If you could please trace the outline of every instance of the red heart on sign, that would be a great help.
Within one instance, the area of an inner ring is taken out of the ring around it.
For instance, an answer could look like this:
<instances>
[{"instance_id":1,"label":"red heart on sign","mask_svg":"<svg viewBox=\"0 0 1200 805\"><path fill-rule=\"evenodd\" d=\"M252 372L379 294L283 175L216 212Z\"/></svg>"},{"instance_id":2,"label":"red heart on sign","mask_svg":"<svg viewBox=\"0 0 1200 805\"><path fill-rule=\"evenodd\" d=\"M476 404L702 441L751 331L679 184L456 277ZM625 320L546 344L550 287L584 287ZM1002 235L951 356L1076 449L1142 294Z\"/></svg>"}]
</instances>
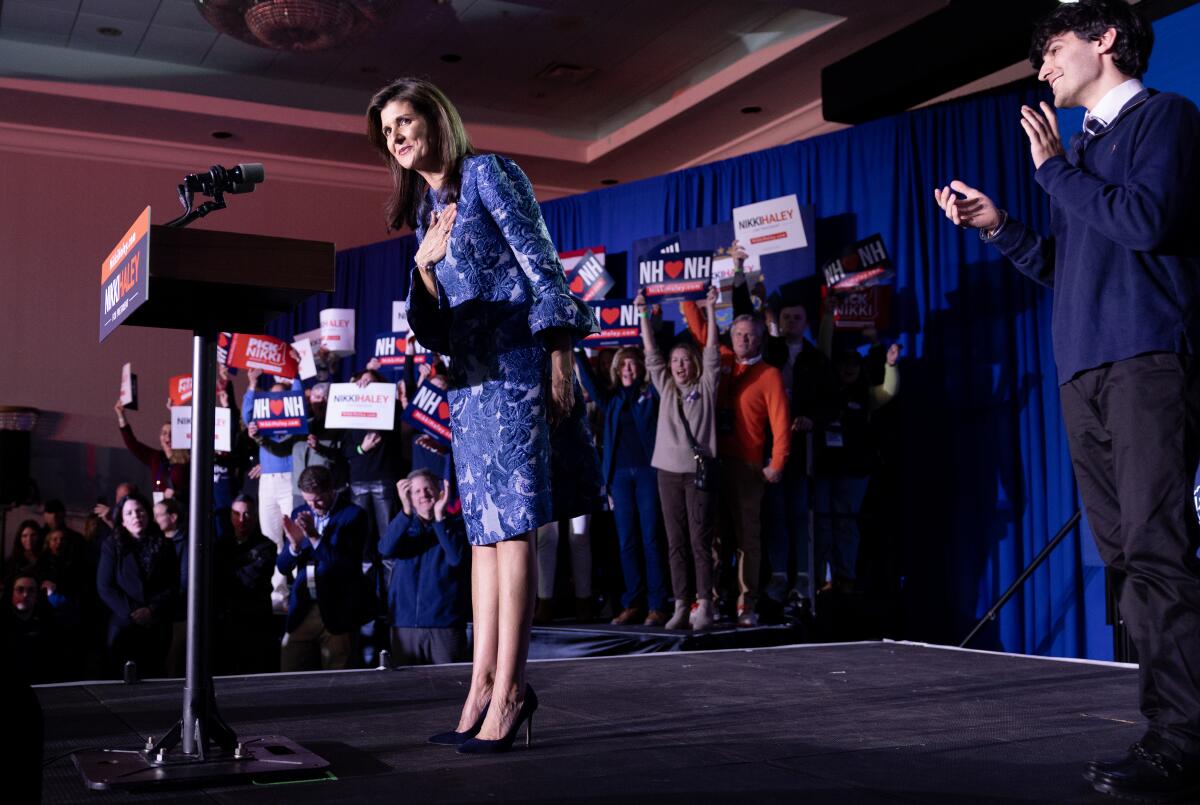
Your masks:
<instances>
[{"instance_id":1,"label":"red heart on sign","mask_svg":"<svg viewBox=\"0 0 1200 805\"><path fill-rule=\"evenodd\" d=\"M584 288L583 278L577 275L572 280L569 287L571 291L578 294L583 292Z\"/></svg>"},{"instance_id":2,"label":"red heart on sign","mask_svg":"<svg viewBox=\"0 0 1200 805\"><path fill-rule=\"evenodd\" d=\"M664 265L664 269L667 275L674 279L679 277L683 270L684 266L684 262L681 260L673 260L671 261L666 261Z\"/></svg>"},{"instance_id":3,"label":"red heart on sign","mask_svg":"<svg viewBox=\"0 0 1200 805\"><path fill-rule=\"evenodd\" d=\"M397 354L404 354L406 349L406 338L395 338L394 343L395 349Z\"/></svg>"},{"instance_id":4,"label":"red heart on sign","mask_svg":"<svg viewBox=\"0 0 1200 805\"><path fill-rule=\"evenodd\" d=\"M275 416L279 416L283 412L284 404L282 399L272 399L269 404L270 410Z\"/></svg>"},{"instance_id":5,"label":"red heart on sign","mask_svg":"<svg viewBox=\"0 0 1200 805\"><path fill-rule=\"evenodd\" d=\"M614 307L612 308L606 308L601 311L601 317L606 324L613 324L619 319L621 310L618 308Z\"/></svg>"},{"instance_id":6,"label":"red heart on sign","mask_svg":"<svg viewBox=\"0 0 1200 805\"><path fill-rule=\"evenodd\" d=\"M850 271L852 272L858 268L859 264L859 257L856 252L845 256L842 260L843 267L846 271Z\"/></svg>"},{"instance_id":7,"label":"red heart on sign","mask_svg":"<svg viewBox=\"0 0 1200 805\"><path fill-rule=\"evenodd\" d=\"M444 420L449 418L449 407L447 402L441 402L438 407L438 414L439 418Z\"/></svg>"}]
</instances>

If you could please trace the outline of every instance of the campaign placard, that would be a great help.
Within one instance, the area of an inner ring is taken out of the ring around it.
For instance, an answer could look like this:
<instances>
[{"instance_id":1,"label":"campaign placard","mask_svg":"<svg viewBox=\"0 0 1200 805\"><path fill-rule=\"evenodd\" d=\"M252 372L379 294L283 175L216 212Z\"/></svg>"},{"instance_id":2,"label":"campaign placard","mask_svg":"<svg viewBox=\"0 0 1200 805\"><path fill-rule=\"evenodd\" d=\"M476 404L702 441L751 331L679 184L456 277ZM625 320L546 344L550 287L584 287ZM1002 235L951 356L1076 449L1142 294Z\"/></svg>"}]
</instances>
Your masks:
<instances>
[{"instance_id":1,"label":"campaign placard","mask_svg":"<svg viewBox=\"0 0 1200 805\"><path fill-rule=\"evenodd\" d=\"M610 274L605 270L603 262L593 253L589 251L578 261L567 275L570 291L586 301L591 301L605 296L615 283Z\"/></svg>"},{"instance_id":2,"label":"campaign placard","mask_svg":"<svg viewBox=\"0 0 1200 805\"><path fill-rule=\"evenodd\" d=\"M407 332L378 333L374 340L374 357L379 360L381 366L396 369L403 368L410 356L414 366L423 365L429 361L429 350L420 345L416 339ZM406 350L411 343L412 355L407 355Z\"/></svg>"},{"instance_id":3,"label":"campaign placard","mask_svg":"<svg viewBox=\"0 0 1200 805\"><path fill-rule=\"evenodd\" d=\"M306 341L310 343L311 347L311 352L315 355L321 347L321 331L319 327L293 336L293 342L300 341Z\"/></svg>"},{"instance_id":4,"label":"campaign placard","mask_svg":"<svg viewBox=\"0 0 1200 805\"><path fill-rule=\"evenodd\" d=\"M191 425L192 411L191 406L183 406L171 405L171 449L190 450L192 431ZM214 449L218 451L227 452L231 451L231 423L230 408L216 407L214 417Z\"/></svg>"},{"instance_id":5,"label":"campaign placard","mask_svg":"<svg viewBox=\"0 0 1200 805\"><path fill-rule=\"evenodd\" d=\"M408 332L409 330L406 301L402 300L394 300L392 310L392 332Z\"/></svg>"},{"instance_id":6,"label":"campaign placard","mask_svg":"<svg viewBox=\"0 0 1200 805\"><path fill-rule=\"evenodd\" d=\"M337 356L352 355L355 351L355 309L333 309L320 310L320 336L321 346Z\"/></svg>"},{"instance_id":7,"label":"campaign placard","mask_svg":"<svg viewBox=\"0 0 1200 805\"><path fill-rule=\"evenodd\" d=\"M137 375L132 372L131 363L125 363L122 368L119 399L122 405L125 410L137 410L138 406L137 379Z\"/></svg>"},{"instance_id":8,"label":"campaign placard","mask_svg":"<svg viewBox=\"0 0 1200 805\"><path fill-rule=\"evenodd\" d=\"M216 354L218 365L222 365L226 366L229 374L233 375L237 375L237 369L229 366L229 349L233 336L233 332L220 332L217 339Z\"/></svg>"},{"instance_id":9,"label":"campaign placard","mask_svg":"<svg viewBox=\"0 0 1200 805\"><path fill-rule=\"evenodd\" d=\"M604 246L593 246L590 247L560 252L559 257L565 273L569 275L584 258L590 252L598 260L601 266L605 266L606 260L606 252Z\"/></svg>"},{"instance_id":10,"label":"campaign placard","mask_svg":"<svg viewBox=\"0 0 1200 805\"><path fill-rule=\"evenodd\" d=\"M149 299L149 238L151 211L149 205L138 217L101 264L99 338L101 342L140 306Z\"/></svg>"},{"instance_id":11,"label":"campaign placard","mask_svg":"<svg viewBox=\"0 0 1200 805\"><path fill-rule=\"evenodd\" d=\"M258 426L259 433L268 436L308 434L307 414L304 393L299 389L277 392L255 392L253 400L252 419Z\"/></svg>"},{"instance_id":12,"label":"campaign placard","mask_svg":"<svg viewBox=\"0 0 1200 805\"><path fill-rule=\"evenodd\" d=\"M732 212L735 237L758 266L758 258L763 255L807 247L808 241L801 216L797 197L793 194L734 208Z\"/></svg>"},{"instance_id":13,"label":"campaign placard","mask_svg":"<svg viewBox=\"0 0 1200 805\"><path fill-rule=\"evenodd\" d=\"M331 429L350 429L388 431L394 428L396 389L393 383L371 383L364 387L351 383L339 383L330 385L324 426Z\"/></svg>"},{"instance_id":14,"label":"campaign placard","mask_svg":"<svg viewBox=\"0 0 1200 805\"><path fill-rule=\"evenodd\" d=\"M875 234L850 246L840 257L825 264L822 269L828 288L839 291L870 287L886 281L895 275L889 257L880 234Z\"/></svg>"},{"instance_id":15,"label":"campaign placard","mask_svg":"<svg viewBox=\"0 0 1200 805\"><path fill-rule=\"evenodd\" d=\"M638 266L639 285L642 289L648 302L663 302L704 299L711 281L713 257L711 252L681 252L661 253L639 259Z\"/></svg>"},{"instance_id":16,"label":"campaign placard","mask_svg":"<svg viewBox=\"0 0 1200 805\"><path fill-rule=\"evenodd\" d=\"M180 406L189 404L192 397L192 378L190 374L181 374L170 377L168 383L168 394L170 405L175 406Z\"/></svg>"},{"instance_id":17,"label":"campaign placard","mask_svg":"<svg viewBox=\"0 0 1200 805\"><path fill-rule=\"evenodd\" d=\"M600 332L589 335L580 342L584 347L591 348L636 345L641 344L640 323L633 300L606 300L589 303L596 313L600 324Z\"/></svg>"},{"instance_id":18,"label":"campaign placard","mask_svg":"<svg viewBox=\"0 0 1200 805\"><path fill-rule=\"evenodd\" d=\"M891 294L891 287L886 285L877 285L866 288L860 288L847 293L835 294L834 311L834 327L838 330L859 330L870 328L885 330L890 326Z\"/></svg>"},{"instance_id":19,"label":"campaign placard","mask_svg":"<svg viewBox=\"0 0 1200 805\"><path fill-rule=\"evenodd\" d=\"M306 380L317 376L317 371L313 351L312 342L306 339L300 339L292 342L292 348L295 349L300 358L297 369L300 380Z\"/></svg>"},{"instance_id":20,"label":"campaign placard","mask_svg":"<svg viewBox=\"0 0 1200 805\"><path fill-rule=\"evenodd\" d=\"M404 412L404 419L418 429L426 433L444 445L449 446L452 440L449 406L445 392L437 386L427 381L421 383Z\"/></svg>"},{"instance_id":21,"label":"campaign placard","mask_svg":"<svg viewBox=\"0 0 1200 805\"><path fill-rule=\"evenodd\" d=\"M298 364L291 354L289 344L279 339L265 335L234 333L229 347L228 364L235 368L258 369L278 377L295 378L298 372Z\"/></svg>"}]
</instances>

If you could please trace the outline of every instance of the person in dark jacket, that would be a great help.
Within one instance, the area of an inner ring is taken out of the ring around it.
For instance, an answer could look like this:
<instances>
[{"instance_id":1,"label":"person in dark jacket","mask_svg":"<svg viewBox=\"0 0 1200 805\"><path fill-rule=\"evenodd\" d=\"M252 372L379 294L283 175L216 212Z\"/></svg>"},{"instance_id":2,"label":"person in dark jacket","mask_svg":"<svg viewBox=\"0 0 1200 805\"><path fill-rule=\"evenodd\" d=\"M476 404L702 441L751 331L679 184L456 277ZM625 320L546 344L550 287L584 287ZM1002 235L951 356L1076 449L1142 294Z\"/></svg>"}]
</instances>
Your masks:
<instances>
[{"instance_id":1,"label":"person in dark jacket","mask_svg":"<svg viewBox=\"0 0 1200 805\"><path fill-rule=\"evenodd\" d=\"M230 529L216 542L214 586L215 590L215 651L217 672L229 674L265 673L279 670L279 636L274 626L272 606L272 575L276 567L277 550L273 542L260 532L254 498L240 493L230 505Z\"/></svg>"},{"instance_id":2,"label":"person in dark jacket","mask_svg":"<svg viewBox=\"0 0 1200 805\"><path fill-rule=\"evenodd\" d=\"M1117 0L1085 0L1059 6L1037 25L1030 52L1032 64L1050 88L1057 108L1084 107L1084 126L1064 149L1053 108L1021 107L1019 121L1029 141L1036 180L1049 196L1050 238L1001 211L985 194L957 180L935 191L935 199L953 224L974 228L1025 274L1053 289L1052 333L1062 409L1072 462L1089 524L1101 556L1116 575L1118 606L1136 649L1141 675L1141 709L1148 722L1146 732L1123 757L1086 764L1084 776L1098 791L1129 799L1197 798L1200 782L1200 530L1191 503L1194 475L1200 456L1200 260L1200 109L1188 98L1147 88L1140 81L1149 61L1154 32L1140 9Z\"/></svg>"},{"instance_id":3,"label":"person in dark jacket","mask_svg":"<svg viewBox=\"0 0 1200 805\"><path fill-rule=\"evenodd\" d=\"M396 485L402 510L390 523L380 544L382 558L395 560L391 575L388 598L393 659L397 665L436 664L467 661L470 657L466 626L470 610L469 591L469 547L462 515L447 515L446 510L451 497L449 487L429 469L414 470Z\"/></svg>"},{"instance_id":4,"label":"person in dark jacket","mask_svg":"<svg viewBox=\"0 0 1200 805\"><path fill-rule=\"evenodd\" d=\"M173 610L177 595L179 569L174 550L152 519L150 503L138 493L121 498L116 508L115 533L102 544L97 575L97 588L101 599L109 609L108 647L114 672L118 672L127 660L135 661L141 678L164 675L166 655L171 641Z\"/></svg>"},{"instance_id":5,"label":"person in dark jacket","mask_svg":"<svg viewBox=\"0 0 1200 805\"><path fill-rule=\"evenodd\" d=\"M339 670L348 667L355 630L369 615L361 567L363 544L369 535L367 513L334 489L332 475L326 466L310 466L302 473L299 484L305 505L296 508L291 518L283 518L283 529L286 541L276 563L279 573L293 576L280 659L281 671L320 670Z\"/></svg>"},{"instance_id":6,"label":"person in dark jacket","mask_svg":"<svg viewBox=\"0 0 1200 805\"><path fill-rule=\"evenodd\" d=\"M825 403L825 418L815 424L815 434L812 506L814 527L814 569L821 592L837 588L846 593L854 589L860 536L858 518L872 472L877 468L878 452L870 426L870 420L875 411L893 398L899 389L899 345L894 344L888 349L884 382L876 386L868 385L861 355L853 349L841 351L833 360L834 384ZM832 572L832 581L825 582L827 562Z\"/></svg>"},{"instance_id":7,"label":"person in dark jacket","mask_svg":"<svg viewBox=\"0 0 1200 805\"><path fill-rule=\"evenodd\" d=\"M668 587L663 539L659 532L660 508L657 486L657 470L651 465L657 431L659 392L648 380L643 352L638 348L622 348L614 357L611 368L612 390L601 388L585 358L575 353L580 379L589 396L604 412L603 444L601 473L610 494L620 547L625 589L621 602L623 609L611 622L620 625L642 622L649 626L663 626L668 620Z\"/></svg>"}]
</instances>

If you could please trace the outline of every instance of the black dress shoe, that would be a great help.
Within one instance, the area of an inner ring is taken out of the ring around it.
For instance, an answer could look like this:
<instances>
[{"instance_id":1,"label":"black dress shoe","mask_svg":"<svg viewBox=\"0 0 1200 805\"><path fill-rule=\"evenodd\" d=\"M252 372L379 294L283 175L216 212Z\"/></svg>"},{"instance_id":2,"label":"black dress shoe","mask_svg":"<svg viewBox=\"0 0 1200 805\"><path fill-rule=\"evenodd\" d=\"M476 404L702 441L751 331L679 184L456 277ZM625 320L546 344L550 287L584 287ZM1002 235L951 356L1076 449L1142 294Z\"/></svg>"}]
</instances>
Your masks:
<instances>
[{"instance_id":1,"label":"black dress shoe","mask_svg":"<svg viewBox=\"0 0 1200 805\"><path fill-rule=\"evenodd\" d=\"M1150 802L1178 801L1186 798L1193 800L1200 792L1200 764L1194 761L1181 762L1160 752L1149 750L1140 742L1132 747L1129 762L1110 767L1106 772L1098 769L1091 781L1096 791L1122 798Z\"/></svg>"},{"instance_id":2,"label":"black dress shoe","mask_svg":"<svg viewBox=\"0 0 1200 805\"><path fill-rule=\"evenodd\" d=\"M1119 758L1104 760L1091 760L1086 763L1082 777L1089 782L1094 782L1100 774L1106 774L1123 770L1136 763L1138 750L1142 747L1141 741L1133 743L1125 754Z\"/></svg>"}]
</instances>

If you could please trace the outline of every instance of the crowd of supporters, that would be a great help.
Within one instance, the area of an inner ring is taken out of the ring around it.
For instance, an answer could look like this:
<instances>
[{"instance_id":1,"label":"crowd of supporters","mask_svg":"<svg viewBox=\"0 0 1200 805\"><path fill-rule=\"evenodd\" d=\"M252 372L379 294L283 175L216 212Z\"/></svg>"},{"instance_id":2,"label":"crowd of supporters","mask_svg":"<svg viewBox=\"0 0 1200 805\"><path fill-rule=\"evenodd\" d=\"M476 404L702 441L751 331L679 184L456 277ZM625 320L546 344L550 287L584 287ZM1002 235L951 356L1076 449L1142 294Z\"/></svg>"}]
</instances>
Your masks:
<instances>
[{"instance_id":1,"label":"crowd of supporters","mask_svg":"<svg viewBox=\"0 0 1200 805\"><path fill-rule=\"evenodd\" d=\"M741 270L744 253L735 245L731 327L718 331L716 287L705 300L680 304L686 326L679 334L639 295L641 346L576 352L578 375L590 406L610 509L538 529L538 624L568 618L679 630L758 625L763 603L797 604L814 590L855 590L860 508L880 452L873 417L898 391L898 347L835 345L831 304L823 304L817 340L810 339L809 302L749 287ZM247 372L248 386L238 405L232 376L218 366L217 403L232 410L232 450L215 455L212 530L215 536L212 588L213 670L218 674L342 668L374 665L385 648L397 665L469 660L470 554L456 496L450 448L402 423L399 413L422 381L445 387L443 359L430 353L420 365L411 355L398 379L396 428L390 431L336 430L325 426L325 408L338 359L323 351L317 355L318 377L304 383ZM3 570L3 625L33 679L42 681L123 676L133 662L140 676L182 675L186 646L189 454L172 448L170 426L162 425L156 445L140 442L119 403L116 422L126 447L147 469L144 477L122 483L72 531L60 501L46 501L42 519L20 522ZM255 394L303 387L309 410L307 436L267 437L251 421ZM373 358L351 380L360 384L393 381Z\"/></svg>"}]
</instances>

